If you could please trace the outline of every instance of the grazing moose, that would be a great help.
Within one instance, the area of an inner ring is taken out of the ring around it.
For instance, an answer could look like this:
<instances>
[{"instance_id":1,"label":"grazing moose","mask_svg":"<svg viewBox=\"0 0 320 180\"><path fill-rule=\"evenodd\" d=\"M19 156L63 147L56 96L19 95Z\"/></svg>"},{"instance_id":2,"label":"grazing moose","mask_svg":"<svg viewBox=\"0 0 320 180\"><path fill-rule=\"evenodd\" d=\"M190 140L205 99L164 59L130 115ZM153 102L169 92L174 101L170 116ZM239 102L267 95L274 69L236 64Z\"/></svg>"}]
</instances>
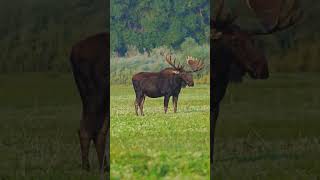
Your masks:
<instances>
[{"instance_id":1,"label":"grazing moose","mask_svg":"<svg viewBox=\"0 0 320 180\"><path fill-rule=\"evenodd\" d=\"M168 107L168 103L171 96L173 97L174 111L176 114L177 108L178 97L182 87L190 86L194 86L193 78L192 73L202 70L204 67L204 63L198 60L188 56L187 61L188 65L191 67L192 71L186 71L183 66L179 64L177 67L175 64L175 58L172 62L171 54L170 56L166 55L165 59L168 64L172 66L171 68L166 68L159 72L142 72L135 74L132 78L132 82L136 96L135 105L135 111L138 116L138 107L140 110L140 114L144 116L143 109L143 105L145 100L145 96L152 97L150 98L155 98L164 96L164 111L166 114Z\"/></svg>"},{"instance_id":2,"label":"grazing moose","mask_svg":"<svg viewBox=\"0 0 320 180\"><path fill-rule=\"evenodd\" d=\"M73 46L70 58L74 77L82 102L82 118L80 122L79 138L80 140L82 159L82 168L89 171L89 159L88 161L89 149L91 140L94 142L100 166L100 171L104 170L109 171L109 143L107 142L109 139L109 131L110 121L108 117L109 111L108 104L109 100L108 87L109 76L108 72L109 64L109 33L102 33L90 37L81 41Z\"/></svg>"},{"instance_id":3,"label":"grazing moose","mask_svg":"<svg viewBox=\"0 0 320 180\"><path fill-rule=\"evenodd\" d=\"M269 77L268 64L264 54L258 48L253 42L254 37L258 35L266 35L287 29L295 24L302 17L302 13L298 7L296 1L270 0L247 0L248 5L256 14L261 21L266 30L262 31L248 31L243 29L235 23L237 17L224 10L224 1L215 0L216 4L213 18L211 20L211 26L213 34L211 41L211 83L211 113L212 113L210 126L211 146L210 153L211 175L211 179L213 179L213 168L214 142L215 128L219 113L219 105L225 94L229 81L230 72L233 64L235 64L240 71L239 75L242 76L247 73L254 79L265 79Z\"/></svg>"}]
</instances>

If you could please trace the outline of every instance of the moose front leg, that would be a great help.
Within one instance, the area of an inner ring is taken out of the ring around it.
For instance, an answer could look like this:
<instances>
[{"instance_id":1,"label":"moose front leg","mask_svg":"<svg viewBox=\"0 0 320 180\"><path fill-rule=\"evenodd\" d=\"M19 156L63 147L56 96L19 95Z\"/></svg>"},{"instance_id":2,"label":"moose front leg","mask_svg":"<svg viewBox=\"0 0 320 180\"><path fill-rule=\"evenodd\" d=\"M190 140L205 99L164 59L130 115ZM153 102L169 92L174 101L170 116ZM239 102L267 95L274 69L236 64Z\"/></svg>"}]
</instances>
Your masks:
<instances>
[{"instance_id":1,"label":"moose front leg","mask_svg":"<svg viewBox=\"0 0 320 180\"><path fill-rule=\"evenodd\" d=\"M173 96L173 100L174 112L175 114L177 112L177 108L178 96Z\"/></svg>"},{"instance_id":2,"label":"moose front leg","mask_svg":"<svg viewBox=\"0 0 320 180\"><path fill-rule=\"evenodd\" d=\"M164 99L164 112L167 113L168 106L169 102L170 96L165 96Z\"/></svg>"},{"instance_id":3,"label":"moose front leg","mask_svg":"<svg viewBox=\"0 0 320 180\"><path fill-rule=\"evenodd\" d=\"M219 113L219 105L217 105L212 107L211 112L213 115L211 116L210 129L210 161L210 172L211 180L213 180L214 170L214 156L215 134L216 125Z\"/></svg>"},{"instance_id":4,"label":"moose front leg","mask_svg":"<svg viewBox=\"0 0 320 180\"><path fill-rule=\"evenodd\" d=\"M106 126L106 125L103 126L103 127L95 138L94 141L98 158L100 170L101 171L109 172L110 164L109 159L110 161L109 154L110 150L109 141L109 135L110 137L109 131ZM104 123L106 124L108 123Z\"/></svg>"},{"instance_id":5,"label":"moose front leg","mask_svg":"<svg viewBox=\"0 0 320 180\"><path fill-rule=\"evenodd\" d=\"M81 128L78 132L80 143L81 150L82 164L82 169L89 171L90 169L89 161L88 157L89 155L90 139L88 134L84 128Z\"/></svg>"}]
</instances>

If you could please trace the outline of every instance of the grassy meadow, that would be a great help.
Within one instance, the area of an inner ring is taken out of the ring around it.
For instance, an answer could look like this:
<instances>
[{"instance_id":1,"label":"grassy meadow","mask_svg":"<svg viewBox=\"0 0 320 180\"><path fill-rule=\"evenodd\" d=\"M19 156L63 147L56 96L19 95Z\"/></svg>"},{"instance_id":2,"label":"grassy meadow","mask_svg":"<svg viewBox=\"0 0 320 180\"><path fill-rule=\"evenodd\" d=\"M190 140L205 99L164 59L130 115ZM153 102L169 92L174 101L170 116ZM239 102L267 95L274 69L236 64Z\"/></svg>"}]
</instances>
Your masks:
<instances>
[{"instance_id":1,"label":"grassy meadow","mask_svg":"<svg viewBox=\"0 0 320 180\"><path fill-rule=\"evenodd\" d=\"M217 126L216 153L216 167L215 174L218 179L233 179L237 180L241 179L246 180L250 179L281 180L305 180L320 179L320 94L320 78L319 74L313 73L298 73L296 74L272 74L268 80L247 80L243 83L238 85L234 84L230 87L222 105L219 121Z\"/></svg>"},{"instance_id":2,"label":"grassy meadow","mask_svg":"<svg viewBox=\"0 0 320 180\"><path fill-rule=\"evenodd\" d=\"M170 101L168 113L164 115L163 106L163 98L152 99L147 97L145 101L144 108L145 116L135 116L134 103L135 95L132 85L117 85L111 87L111 172L112 179L156 179L160 178L169 179L209 179L209 172L210 124L209 120L210 112L209 85L195 85L195 87L182 89L178 103L178 113L174 114L172 102Z\"/></svg>"},{"instance_id":3,"label":"grassy meadow","mask_svg":"<svg viewBox=\"0 0 320 180\"><path fill-rule=\"evenodd\" d=\"M304 74L271 74L270 80L260 81L246 80L241 84L232 84L222 104L220 117L217 128L215 168L215 176L219 179L268 179L307 179L320 179L320 110L320 74L302 73ZM98 165L94 150L90 152L91 172L83 172L80 168L80 152L77 134L81 109L80 102L71 74L43 73L19 73L0 75L0 179L98 179ZM164 115L162 105L163 99L145 99L145 117L135 117L133 104L134 94L131 86L116 85L111 87L111 106L112 110L111 131L111 175L112 179L187 179L209 179L209 135L208 106L209 98L208 85L197 85L192 88L183 89L178 104L178 114L173 114L171 101L169 113Z\"/></svg>"},{"instance_id":4,"label":"grassy meadow","mask_svg":"<svg viewBox=\"0 0 320 180\"><path fill-rule=\"evenodd\" d=\"M80 153L80 148L77 131L79 126L80 114L81 109L80 100L71 74L43 73L22 73L20 74L14 74L0 75L0 120L1 124L0 129L0 179L6 180L41 179L72 179L77 180L81 179L85 180L90 179L95 180L99 178L97 169L98 165L95 153L91 148L90 159L92 172L88 173L81 170Z\"/></svg>"}]
</instances>

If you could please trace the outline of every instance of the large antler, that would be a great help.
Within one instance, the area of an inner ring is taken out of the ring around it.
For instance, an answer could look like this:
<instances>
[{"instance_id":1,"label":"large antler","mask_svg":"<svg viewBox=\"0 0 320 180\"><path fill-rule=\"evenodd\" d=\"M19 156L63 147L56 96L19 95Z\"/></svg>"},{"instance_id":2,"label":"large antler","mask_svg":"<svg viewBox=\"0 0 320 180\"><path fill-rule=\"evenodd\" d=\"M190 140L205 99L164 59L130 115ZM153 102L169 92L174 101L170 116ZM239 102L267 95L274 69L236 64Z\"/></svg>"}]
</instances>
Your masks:
<instances>
[{"instance_id":1,"label":"large antler","mask_svg":"<svg viewBox=\"0 0 320 180\"><path fill-rule=\"evenodd\" d=\"M287 29L294 25L303 17L303 13L301 9L299 8L298 1L296 0L272 0L268 1L262 0L247 0L247 3L250 8L255 12L258 17L262 22L264 26L267 30L265 31L252 31L251 34L256 35L266 35L270 34Z\"/></svg>"},{"instance_id":2,"label":"large antler","mask_svg":"<svg viewBox=\"0 0 320 180\"><path fill-rule=\"evenodd\" d=\"M191 67L192 71L187 71L190 72L196 72L202 70L204 67L204 62L194 58L190 56L188 56L186 60L187 60L187 64Z\"/></svg>"},{"instance_id":3,"label":"large antler","mask_svg":"<svg viewBox=\"0 0 320 180\"><path fill-rule=\"evenodd\" d=\"M176 58L173 59L173 62L172 60L172 56L167 54L166 56L165 54L165 59L167 63L173 67L174 69L178 70L182 70L183 68L182 64L181 66L180 63L176 66L175 63Z\"/></svg>"},{"instance_id":4,"label":"large antler","mask_svg":"<svg viewBox=\"0 0 320 180\"><path fill-rule=\"evenodd\" d=\"M215 0L214 7L214 13L213 17L211 21L211 25L212 25L214 29L222 29L234 23L234 22L237 18L237 16L233 14L229 11L226 11L225 7L224 6L224 0Z\"/></svg>"}]
</instances>

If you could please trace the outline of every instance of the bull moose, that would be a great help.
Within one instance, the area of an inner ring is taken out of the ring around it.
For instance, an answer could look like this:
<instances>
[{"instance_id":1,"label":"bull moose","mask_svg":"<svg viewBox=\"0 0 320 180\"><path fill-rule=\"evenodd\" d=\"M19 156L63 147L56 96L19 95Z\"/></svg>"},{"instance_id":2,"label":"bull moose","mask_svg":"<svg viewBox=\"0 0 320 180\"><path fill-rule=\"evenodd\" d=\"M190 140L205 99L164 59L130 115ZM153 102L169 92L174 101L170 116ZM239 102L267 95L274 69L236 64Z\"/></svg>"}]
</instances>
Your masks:
<instances>
[{"instance_id":1,"label":"bull moose","mask_svg":"<svg viewBox=\"0 0 320 180\"><path fill-rule=\"evenodd\" d=\"M266 35L287 29L295 24L302 16L302 11L298 8L297 1L275 0L247 0L247 4L256 14L264 26L264 30L255 30L253 31L245 30L235 23L237 17L230 12L225 10L223 0L215 0L214 8L215 8L214 14L211 20L211 31L213 35L211 39L211 90L211 114L210 134L211 138L210 142L211 146L210 150L211 180L213 177L214 138L217 120L218 119L220 103L224 96L229 82L230 71L232 71L232 65L236 65L238 70L238 75L242 76L247 73L254 79L267 79L269 75L267 59L264 54L254 43L254 38L258 35Z\"/></svg>"},{"instance_id":2,"label":"bull moose","mask_svg":"<svg viewBox=\"0 0 320 180\"><path fill-rule=\"evenodd\" d=\"M194 86L194 83L192 73L202 70L204 67L204 63L201 61L189 56L187 58L187 63L191 68L193 70L187 71L184 69L183 65L178 64L177 66L175 63L175 59L172 60L172 55L166 55L165 58L166 62L172 67L166 68L158 72L141 72L133 75L132 80L133 87L136 95L135 104L135 112L138 117L138 107L140 110L140 114L144 115L143 111L143 107L145 99L145 95L151 98L156 98L164 96L164 112L167 112L169 100L172 95L173 99L174 108L174 113L178 112L177 111L177 105L179 94L182 88L188 86Z\"/></svg>"},{"instance_id":3,"label":"bull moose","mask_svg":"<svg viewBox=\"0 0 320 180\"><path fill-rule=\"evenodd\" d=\"M101 171L109 171L109 143L107 142L109 139L109 130L110 124L108 103L109 103L108 85L109 77L108 71L109 65L109 33L100 33L83 40L74 45L72 48L70 59L74 77L82 102L82 117L80 121L80 126L79 135L82 158L82 168L86 170L90 169L88 157L91 140L94 142L98 158Z\"/></svg>"}]
</instances>

